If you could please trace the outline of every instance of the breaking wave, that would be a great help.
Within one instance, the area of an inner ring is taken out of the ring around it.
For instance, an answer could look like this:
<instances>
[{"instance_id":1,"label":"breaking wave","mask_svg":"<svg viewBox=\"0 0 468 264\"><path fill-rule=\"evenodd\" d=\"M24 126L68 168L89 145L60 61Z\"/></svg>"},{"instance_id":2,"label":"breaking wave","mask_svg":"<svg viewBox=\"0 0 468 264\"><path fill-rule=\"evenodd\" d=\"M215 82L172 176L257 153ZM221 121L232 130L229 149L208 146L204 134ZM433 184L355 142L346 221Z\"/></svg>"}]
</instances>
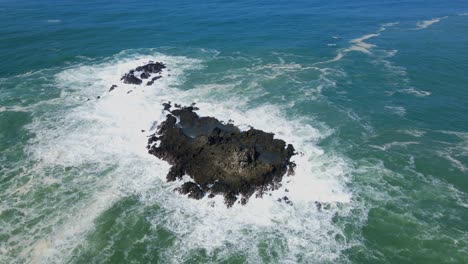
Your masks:
<instances>
[{"instance_id":1,"label":"breaking wave","mask_svg":"<svg viewBox=\"0 0 468 264\"><path fill-rule=\"evenodd\" d=\"M430 19L431 20L419 21L416 23L417 29L425 29L436 23L437 23L444 19L449 18L446 16L443 17Z\"/></svg>"},{"instance_id":2,"label":"breaking wave","mask_svg":"<svg viewBox=\"0 0 468 264\"><path fill-rule=\"evenodd\" d=\"M351 191L346 188L350 166L346 159L335 153L327 153L316 144L331 134L332 130L306 117L285 115L284 106L265 103L253 105L247 97L240 96L229 83L219 84L214 82L186 85L191 76L199 74L206 67L206 62L219 56L207 51L201 59L167 55L157 52L126 51L98 63L76 65L55 74L55 85L61 92L60 98L50 103L48 111L36 118L27 128L36 134L26 149L34 165L22 175L29 180L8 190L10 194L33 203L24 221L40 219L33 228L19 232L5 250L22 252L10 258L29 259L42 263L55 263L72 260L81 254L95 227L96 220L115 204L129 197L137 197L142 207L150 208L156 204L159 208L153 217L146 218L153 228L163 228L176 237L175 243L159 255L165 261L182 262L197 250L202 249L216 262L236 253L246 255L251 262L268 262L295 263L300 259L327 262L339 259L343 250L358 242L345 240L344 228L336 222L336 218L348 216L353 206ZM155 125L163 120L161 103L168 101L189 104L196 101L200 115L213 115L222 121L231 119L240 127L246 129L250 126L272 132L278 137L295 146L300 155L294 156L293 161L297 163L296 175L284 178L282 188L260 199L252 197L246 206L235 205L230 209L225 208L221 197L196 201L172 192L181 182L164 182L169 165L148 154L145 148L148 135L154 130ZM123 73L150 60L165 62L170 71L164 71L163 77L152 86L138 86L121 84L119 80ZM278 202L277 199L285 195L289 197L294 206ZM18 224L11 223L3 232L10 233L18 228ZM30 200L45 190L50 190L49 196ZM20 202L12 202L8 210L20 210ZM107 91L113 83L119 86L111 92ZM283 65L283 71L299 66ZM44 212L53 212L44 220ZM102 257L107 253L99 252Z\"/></svg>"}]
</instances>

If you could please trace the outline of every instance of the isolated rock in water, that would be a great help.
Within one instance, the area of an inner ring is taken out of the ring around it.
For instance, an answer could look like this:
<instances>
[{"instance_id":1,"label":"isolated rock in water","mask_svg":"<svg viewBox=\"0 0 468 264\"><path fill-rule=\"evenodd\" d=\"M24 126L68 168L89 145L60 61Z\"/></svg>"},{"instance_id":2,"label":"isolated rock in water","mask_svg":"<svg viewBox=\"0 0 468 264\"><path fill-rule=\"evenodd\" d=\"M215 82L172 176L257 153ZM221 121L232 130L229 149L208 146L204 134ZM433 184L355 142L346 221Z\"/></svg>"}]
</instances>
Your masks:
<instances>
[{"instance_id":1,"label":"isolated rock in water","mask_svg":"<svg viewBox=\"0 0 468 264\"><path fill-rule=\"evenodd\" d=\"M112 91L119 86L116 85L112 85L109 90L110 93Z\"/></svg>"},{"instance_id":2,"label":"isolated rock in water","mask_svg":"<svg viewBox=\"0 0 468 264\"><path fill-rule=\"evenodd\" d=\"M138 66L137 68L131 70L122 77L121 79L124 83L129 84L134 84L139 85L143 82L142 79L147 79L151 77L151 76L155 74L159 74L159 75L152 78L150 82L147 83L147 85L151 85L155 82L154 81L162 77L160 75L162 71L162 70L166 68L165 64L161 62L153 62L151 61L146 64L142 66Z\"/></svg>"},{"instance_id":3,"label":"isolated rock in water","mask_svg":"<svg viewBox=\"0 0 468 264\"><path fill-rule=\"evenodd\" d=\"M166 120L158 126L158 131L149 138L148 145L149 153L170 163L172 166L167 176L168 181L179 179L187 173L194 181L185 183L177 190L183 194L188 194L190 198L200 199L209 192L208 198L220 194L224 195L226 206L231 206L240 197L243 205L254 192L261 197L265 191L279 189L282 178L287 172L292 173L295 165L290 159L295 153L294 148L291 144L287 145L283 140L273 138L274 134L251 128L247 131L241 131L231 123L225 124L213 117L200 117L194 112L199 109L193 106L179 108L171 111L171 103L164 103L164 107L167 111Z\"/></svg>"}]
</instances>

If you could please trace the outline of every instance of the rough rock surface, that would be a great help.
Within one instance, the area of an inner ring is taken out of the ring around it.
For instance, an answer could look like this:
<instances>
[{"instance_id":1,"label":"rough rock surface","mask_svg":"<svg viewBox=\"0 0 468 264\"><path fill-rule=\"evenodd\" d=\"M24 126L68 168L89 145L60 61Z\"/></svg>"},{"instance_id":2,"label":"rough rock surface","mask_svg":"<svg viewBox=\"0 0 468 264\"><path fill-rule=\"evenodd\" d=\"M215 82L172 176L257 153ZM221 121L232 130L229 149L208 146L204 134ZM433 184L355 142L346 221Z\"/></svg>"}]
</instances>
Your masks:
<instances>
[{"instance_id":1,"label":"rough rock surface","mask_svg":"<svg viewBox=\"0 0 468 264\"><path fill-rule=\"evenodd\" d=\"M151 77L152 75L157 74L159 74L158 75L152 78L151 81L147 82L147 85L151 85L155 82L154 81L160 78L161 78L161 74L162 70L166 68L165 64L161 62L157 62L149 61L148 63L142 66L138 66L137 68L131 70L122 77L121 79L124 83L129 84L134 84L138 85L142 84L143 80L143 79L147 79Z\"/></svg>"},{"instance_id":2,"label":"rough rock surface","mask_svg":"<svg viewBox=\"0 0 468 264\"><path fill-rule=\"evenodd\" d=\"M230 123L225 124L212 117L199 117L195 111L199 109L193 105L188 107L180 107L171 111L171 103L164 103L164 108L167 112L166 120L158 126L158 131L149 138L148 145L149 153L170 163L172 166L167 175L167 180L172 181L179 179L184 175L190 176L194 182L187 182L177 189L181 194L188 194L189 198L202 199L207 193L209 198L219 194L224 195L225 202L228 207L233 205L239 197L242 204L246 203L251 195L255 193L261 197L265 191L279 188L283 175L293 173L295 164L289 160L295 153L294 147L290 144L288 145L282 140L274 138L274 134L251 128L246 131L240 131L237 127Z\"/></svg>"}]
</instances>

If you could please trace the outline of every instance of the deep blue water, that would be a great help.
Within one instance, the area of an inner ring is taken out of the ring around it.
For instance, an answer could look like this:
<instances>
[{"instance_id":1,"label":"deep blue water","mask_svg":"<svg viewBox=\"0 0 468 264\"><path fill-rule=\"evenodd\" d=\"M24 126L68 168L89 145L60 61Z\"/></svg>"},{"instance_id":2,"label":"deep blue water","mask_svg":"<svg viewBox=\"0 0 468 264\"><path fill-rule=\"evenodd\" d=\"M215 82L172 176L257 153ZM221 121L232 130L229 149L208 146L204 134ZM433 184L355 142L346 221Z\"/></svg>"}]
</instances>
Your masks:
<instances>
[{"instance_id":1,"label":"deep blue water","mask_svg":"<svg viewBox=\"0 0 468 264\"><path fill-rule=\"evenodd\" d=\"M0 1L0 227L0 263L342 263L468 263L468 3L464 1L340 1L181 1L161 2L137 1ZM146 153L146 135L140 129L149 129L154 121L160 121L161 103L168 100L185 104L198 102L200 113L273 132L277 137L294 144L304 154L296 157L297 173L284 182L284 188L263 199L252 199L248 205L226 209L219 200L191 201L171 191L181 183L166 183L167 164ZM121 74L149 60L164 61L170 70L154 87L135 87L118 83ZM275 202L284 192L288 188L293 207ZM121 87L114 93L106 92L114 82ZM316 200L325 206L319 210L315 204Z\"/></svg>"}]
</instances>

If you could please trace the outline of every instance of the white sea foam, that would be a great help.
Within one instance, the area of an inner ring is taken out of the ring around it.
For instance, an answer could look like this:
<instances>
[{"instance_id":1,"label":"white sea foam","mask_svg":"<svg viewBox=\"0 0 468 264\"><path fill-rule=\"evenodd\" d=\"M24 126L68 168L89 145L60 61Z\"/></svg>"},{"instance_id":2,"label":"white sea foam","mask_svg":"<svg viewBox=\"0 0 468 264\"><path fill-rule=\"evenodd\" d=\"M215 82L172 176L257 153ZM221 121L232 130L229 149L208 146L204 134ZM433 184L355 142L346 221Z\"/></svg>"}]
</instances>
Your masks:
<instances>
[{"instance_id":1,"label":"white sea foam","mask_svg":"<svg viewBox=\"0 0 468 264\"><path fill-rule=\"evenodd\" d=\"M385 31L388 27L392 27L399 24L399 22L394 22L390 23L386 23L381 25L377 32L364 35L364 36L350 40L349 42L351 45L347 48L338 51L338 54L332 59L327 61L316 63L319 64L334 62L341 60L347 53L352 52L359 52L364 53L370 55L372 54L372 49L376 47L376 45L365 42L367 40L380 36L381 32Z\"/></svg>"},{"instance_id":2,"label":"white sea foam","mask_svg":"<svg viewBox=\"0 0 468 264\"><path fill-rule=\"evenodd\" d=\"M375 45L366 43L365 41L372 38L376 37L380 35L380 33L375 33L371 34L368 34L363 36L359 38L353 39L349 42L354 45L347 49L345 49L345 52L353 51L357 51L369 54L371 53L369 50L376 46Z\"/></svg>"},{"instance_id":3,"label":"white sea foam","mask_svg":"<svg viewBox=\"0 0 468 264\"><path fill-rule=\"evenodd\" d=\"M421 137L425 135L426 133L427 132L415 129L409 129L407 130L402 130L399 132L406 134L416 137Z\"/></svg>"},{"instance_id":4,"label":"white sea foam","mask_svg":"<svg viewBox=\"0 0 468 264\"><path fill-rule=\"evenodd\" d=\"M346 76L346 75L343 71L331 68L325 68L311 67L309 68L320 72L319 77L317 81L317 84L314 89L311 87L307 87L307 88L304 92L305 97L306 96L310 99L314 99L318 98L321 94L323 89L328 88L332 88L336 87L336 78L342 77L340 78L342 78Z\"/></svg>"},{"instance_id":5,"label":"white sea foam","mask_svg":"<svg viewBox=\"0 0 468 264\"><path fill-rule=\"evenodd\" d=\"M410 145L419 144L421 143L419 142L414 141L404 142L398 142L397 141L393 142L387 143L382 146L372 145L370 145L371 147L379 149L383 151L386 151L392 148L397 147L401 147L405 148Z\"/></svg>"},{"instance_id":6,"label":"white sea foam","mask_svg":"<svg viewBox=\"0 0 468 264\"><path fill-rule=\"evenodd\" d=\"M339 52L333 59L327 61L315 63L317 64L321 64L325 63L334 62L341 60L344 56L345 54L343 52Z\"/></svg>"},{"instance_id":7,"label":"white sea foam","mask_svg":"<svg viewBox=\"0 0 468 264\"><path fill-rule=\"evenodd\" d=\"M400 116L404 116L406 113L406 109L402 106L385 106L385 110L386 109L395 114Z\"/></svg>"},{"instance_id":8,"label":"white sea foam","mask_svg":"<svg viewBox=\"0 0 468 264\"><path fill-rule=\"evenodd\" d=\"M381 31L387 30L386 29L386 28L395 26L399 25L399 22L388 22L390 23L385 23L381 25L380 30Z\"/></svg>"},{"instance_id":9,"label":"white sea foam","mask_svg":"<svg viewBox=\"0 0 468 264\"><path fill-rule=\"evenodd\" d=\"M150 175L149 169L156 169L150 165L158 162L156 170L166 168L156 159L150 159L145 149L146 137L140 130L149 126L158 114L150 111L137 113L152 103L151 99L147 101L129 100L124 95L133 87L122 85L113 92L114 100L107 100L103 97L98 104L95 99L86 103L86 98L94 98L98 95L104 95L109 88L109 83L118 83L121 72L142 63L144 60L130 59L113 65L116 61L96 66L81 66L77 72L73 70L64 71L57 76L57 83L62 89L62 99L57 100L52 104L61 105L60 109L44 119L37 120L28 127L37 135L30 145L30 154L39 162L34 169L36 176L21 188L31 191L42 185L49 185L52 181L44 180L42 173L56 166L71 167L83 167L85 174L88 169L86 164L102 164L102 171L108 166L117 166L115 176L100 178L94 175L100 170L91 170L88 175L82 176L72 182L82 183L88 179L93 181L93 188L87 190L92 198L70 207L71 215L64 225L55 226L51 215L48 223L39 223L32 231L53 227L53 234L36 241L31 241L37 234L15 239L25 245L21 256L43 262L62 262L63 255L75 246L78 238L82 238L87 231L92 228L95 217L126 193L124 181L138 175ZM182 58L163 57L159 57L173 67L172 77L167 76L159 84L176 84L182 70L194 66L194 61ZM138 181L141 185L150 186L142 176ZM67 212L63 212L63 216L57 216L56 222L64 221L60 217L66 217ZM136 98L144 94L134 93L131 98ZM174 60L180 61L183 65L176 64ZM86 190L85 184L78 188ZM118 155L119 151L127 155ZM141 167L133 167L136 163ZM109 67L100 69L104 65ZM111 79L105 79L111 75ZM154 103L160 105L159 101Z\"/></svg>"},{"instance_id":10,"label":"white sea foam","mask_svg":"<svg viewBox=\"0 0 468 264\"><path fill-rule=\"evenodd\" d=\"M397 92L409 94L413 95L417 97L426 97L431 95L431 93L427 91L419 90L416 89L412 87L410 88L397 90L399 91Z\"/></svg>"},{"instance_id":11,"label":"white sea foam","mask_svg":"<svg viewBox=\"0 0 468 264\"><path fill-rule=\"evenodd\" d=\"M417 29L424 29L429 27L434 24L439 22L444 19L448 18L448 16L444 16L444 17L429 19L431 20L419 21L416 23Z\"/></svg>"},{"instance_id":12,"label":"white sea foam","mask_svg":"<svg viewBox=\"0 0 468 264\"><path fill-rule=\"evenodd\" d=\"M453 166L462 172L466 172L468 169L466 165L466 161L468 156L468 133L464 132L439 130L438 132L458 137L459 142L455 143L449 143L443 150L437 151L440 157L447 159Z\"/></svg>"},{"instance_id":13,"label":"white sea foam","mask_svg":"<svg viewBox=\"0 0 468 264\"><path fill-rule=\"evenodd\" d=\"M46 102L40 102L26 106L20 106L16 105L12 106L0 106L0 112L9 112L7 111L16 112L30 112L40 106L46 104L44 103L49 103L54 100L53 99Z\"/></svg>"},{"instance_id":14,"label":"white sea foam","mask_svg":"<svg viewBox=\"0 0 468 264\"><path fill-rule=\"evenodd\" d=\"M46 21L49 23L61 23L62 21L63 20L55 19L51 19Z\"/></svg>"},{"instance_id":15,"label":"white sea foam","mask_svg":"<svg viewBox=\"0 0 468 264\"><path fill-rule=\"evenodd\" d=\"M349 168L346 160L333 153L326 153L315 144L333 131L315 129L307 119L298 117L292 119L284 116L281 107L266 104L254 107L248 106L248 98L234 98L222 92L224 87L214 84L199 85L187 90L177 88L184 82L186 70L195 70L203 67L202 61L183 57L166 56L160 53L134 56L125 52L102 64L84 65L65 70L56 76L57 84L63 91L59 103L65 106L44 119L36 120L30 127L38 136L30 144L29 153L39 161L42 169L56 166L85 168L92 163L94 168L76 181L87 180L96 184L72 186L89 191L89 198L72 207L65 219L58 220L48 219L54 232L37 240L24 250L23 255L34 259L39 262L63 262L92 229L95 218L121 198L136 194L145 205L159 204L164 212L150 220L155 226L163 226L178 237L176 244L165 252L166 261L182 262L192 250L201 248L210 253L217 249L218 256L238 251L247 254L251 263L260 261L257 245L260 241L279 240L286 245L286 249L279 253L278 262L293 263L299 257L310 260L332 261L339 257L342 250L350 246L352 242L336 242L335 235L344 236L343 231L332 223L332 218L349 213L351 194L344 186ZM176 194L172 191L180 182L167 183L164 179L169 165L148 154L145 148L147 136L155 123L164 120L161 103L167 101L189 104L195 100L200 108L199 115L213 115L222 120L232 119L240 127L245 129L250 125L263 130L274 132L276 136L294 145L301 154L292 159L297 163L296 176L284 178L283 187L262 199L253 197L245 207L237 204L230 209L225 208L221 197L196 201ZM119 80L122 74L148 60L164 61L171 71L164 71L164 77L151 86L138 86L121 84ZM291 206L275 201L286 194L295 205ZM316 201L327 205L327 209L317 210ZM119 84L113 92L107 92L111 84ZM112 167L112 173L104 173Z\"/></svg>"},{"instance_id":16,"label":"white sea foam","mask_svg":"<svg viewBox=\"0 0 468 264\"><path fill-rule=\"evenodd\" d=\"M467 170L466 166L462 162L451 155L449 153L445 152L441 151L443 152L439 152L439 155L444 158L445 158L449 161L457 168L461 171L464 172L468 171Z\"/></svg>"}]
</instances>

